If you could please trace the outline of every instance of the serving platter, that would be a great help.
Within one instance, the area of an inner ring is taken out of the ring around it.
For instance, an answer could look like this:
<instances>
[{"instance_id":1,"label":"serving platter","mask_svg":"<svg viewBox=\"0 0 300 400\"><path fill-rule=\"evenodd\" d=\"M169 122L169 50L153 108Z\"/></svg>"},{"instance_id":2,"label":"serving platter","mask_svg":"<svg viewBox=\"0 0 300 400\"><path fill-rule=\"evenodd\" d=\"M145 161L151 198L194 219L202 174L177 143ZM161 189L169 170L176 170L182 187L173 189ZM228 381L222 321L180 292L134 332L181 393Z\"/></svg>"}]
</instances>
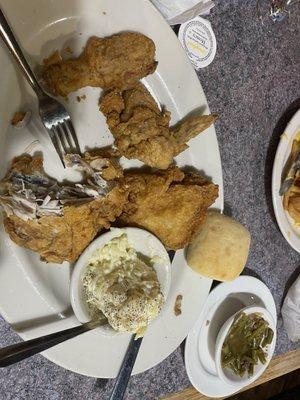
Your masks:
<instances>
[{"instance_id":1,"label":"serving platter","mask_svg":"<svg viewBox=\"0 0 300 400\"><path fill-rule=\"evenodd\" d=\"M93 35L102 37L126 30L142 32L155 41L158 66L156 72L143 81L159 103L166 106L172 112L172 124L191 113L197 111L208 115L209 109L204 93L197 77L173 31L148 0L102 0L51 2L44 0L28 0L25 7L20 8L18 0L1 0L0 4L34 67L56 49L62 49L64 54L70 57L80 53L88 38ZM17 246L9 239L1 225L0 278L0 312L24 340L71 327L78 324L70 305L69 289L72 267L67 262L61 265L41 263L38 255ZM48 137L40 124L37 114L37 103L34 95L13 64L4 47L0 42L0 65L3 78L0 82L0 159L1 177L5 174L12 157L26 152L43 154L45 170L50 175L63 179L76 180L81 176L73 171L63 169ZM211 280L200 276L187 267L183 250L176 253L172 266L171 286L167 302L161 314L148 329L142 344L133 373L139 373L153 367L174 351L186 336L196 320L210 290ZM102 335L101 330L96 329L44 352L44 356L63 367L85 375L106 378L116 377L130 339L130 334L121 334L113 337ZM66 106L71 115L82 149L102 147L112 143L112 137L107 128L104 117L98 112L98 102L102 90L95 88L84 88L70 95ZM180 167L189 166L202 171L219 185L219 197L213 207L223 210L222 170L216 134L213 126L190 142L190 148L175 159ZM12 127L10 121L15 111L32 110L31 122L21 131ZM174 313L175 299L179 293L183 296L181 315L176 317ZM122 160L123 167L140 166L139 162ZM86 95L86 100L77 101L77 96Z\"/></svg>"},{"instance_id":2,"label":"serving platter","mask_svg":"<svg viewBox=\"0 0 300 400\"><path fill-rule=\"evenodd\" d=\"M286 210L284 210L282 201L283 197L279 195L279 191L281 184L283 171L291 152L293 141L297 133L300 133L300 110L298 110L288 124L281 136L274 160L272 178L272 197L274 210L277 222L282 234L289 244L300 254L300 227L296 226L292 218L291 218Z\"/></svg>"}]
</instances>

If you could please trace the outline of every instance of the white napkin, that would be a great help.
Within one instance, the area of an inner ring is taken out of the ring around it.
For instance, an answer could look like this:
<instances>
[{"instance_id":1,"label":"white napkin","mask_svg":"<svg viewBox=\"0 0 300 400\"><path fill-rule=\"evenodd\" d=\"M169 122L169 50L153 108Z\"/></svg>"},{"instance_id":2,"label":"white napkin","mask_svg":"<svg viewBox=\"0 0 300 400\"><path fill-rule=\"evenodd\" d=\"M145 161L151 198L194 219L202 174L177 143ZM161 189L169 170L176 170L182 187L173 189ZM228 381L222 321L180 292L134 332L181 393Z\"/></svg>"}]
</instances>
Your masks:
<instances>
[{"instance_id":1,"label":"white napkin","mask_svg":"<svg viewBox=\"0 0 300 400\"><path fill-rule=\"evenodd\" d=\"M281 311L285 328L287 332L289 339L294 342L300 340L300 274L297 279L290 288L285 298Z\"/></svg>"},{"instance_id":2,"label":"white napkin","mask_svg":"<svg viewBox=\"0 0 300 400\"><path fill-rule=\"evenodd\" d=\"M181 24L201 14L205 14L209 13L210 9L214 7L213 1L209 0L151 0L154 5L156 6L166 19L170 25Z\"/></svg>"}]
</instances>

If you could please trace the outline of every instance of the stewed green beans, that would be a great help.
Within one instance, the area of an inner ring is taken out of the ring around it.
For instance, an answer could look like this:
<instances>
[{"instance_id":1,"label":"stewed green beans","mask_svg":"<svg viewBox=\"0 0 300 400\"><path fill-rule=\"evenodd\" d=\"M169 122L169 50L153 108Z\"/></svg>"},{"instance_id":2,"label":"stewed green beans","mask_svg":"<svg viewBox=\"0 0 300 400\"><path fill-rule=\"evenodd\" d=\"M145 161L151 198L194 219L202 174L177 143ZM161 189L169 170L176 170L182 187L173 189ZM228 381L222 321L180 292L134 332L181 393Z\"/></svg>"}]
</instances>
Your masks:
<instances>
[{"instance_id":1,"label":"stewed green beans","mask_svg":"<svg viewBox=\"0 0 300 400\"><path fill-rule=\"evenodd\" d=\"M265 321L260 313L253 313L248 315L241 311L235 318L222 346L221 359L223 368L229 368L236 374L242 377L247 372L248 376L252 376L254 371L254 366L260 362L264 364L266 361L266 346L272 342L273 338L273 332L267 321Z\"/></svg>"}]
</instances>

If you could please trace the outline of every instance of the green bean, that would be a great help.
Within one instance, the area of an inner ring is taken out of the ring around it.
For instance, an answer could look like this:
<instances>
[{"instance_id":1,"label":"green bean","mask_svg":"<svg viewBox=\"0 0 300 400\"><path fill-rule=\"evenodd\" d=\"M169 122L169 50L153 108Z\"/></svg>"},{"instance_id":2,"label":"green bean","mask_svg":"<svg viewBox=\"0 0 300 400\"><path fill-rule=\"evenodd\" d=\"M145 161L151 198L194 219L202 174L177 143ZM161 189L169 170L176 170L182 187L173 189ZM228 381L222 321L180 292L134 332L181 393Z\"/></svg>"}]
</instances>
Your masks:
<instances>
[{"instance_id":1,"label":"green bean","mask_svg":"<svg viewBox=\"0 0 300 400\"><path fill-rule=\"evenodd\" d=\"M235 373L241 376L243 376L246 371L250 377L253 373L254 367L258 362L265 363L266 361L266 355L263 350L266 346L272 342L273 338L273 330L268 326L268 322L264 320L260 313L255 313L248 315L241 311L235 318L222 347L221 359L223 368L230 368Z\"/></svg>"},{"instance_id":2,"label":"green bean","mask_svg":"<svg viewBox=\"0 0 300 400\"><path fill-rule=\"evenodd\" d=\"M266 361L265 355L263 351L260 349L258 349L257 352L258 357L260 361L260 362L264 364Z\"/></svg>"},{"instance_id":3,"label":"green bean","mask_svg":"<svg viewBox=\"0 0 300 400\"><path fill-rule=\"evenodd\" d=\"M267 332L264 339L263 338L262 345L260 345L264 348L265 347L272 342L274 334L275 333L271 330L273 329L267 328Z\"/></svg>"},{"instance_id":4,"label":"green bean","mask_svg":"<svg viewBox=\"0 0 300 400\"><path fill-rule=\"evenodd\" d=\"M252 351L252 356L255 364L259 363L258 362L258 358L257 351L258 350L254 349Z\"/></svg>"},{"instance_id":5,"label":"green bean","mask_svg":"<svg viewBox=\"0 0 300 400\"><path fill-rule=\"evenodd\" d=\"M254 364L250 364L248 370L248 376L251 377L253 375L254 371Z\"/></svg>"},{"instance_id":6,"label":"green bean","mask_svg":"<svg viewBox=\"0 0 300 400\"><path fill-rule=\"evenodd\" d=\"M243 362L254 363L254 359L251 357L244 355L246 356L242 356L242 360Z\"/></svg>"},{"instance_id":7,"label":"green bean","mask_svg":"<svg viewBox=\"0 0 300 400\"><path fill-rule=\"evenodd\" d=\"M229 365L234 361L235 357L233 356L232 356L227 359L222 360L222 366L225 367Z\"/></svg>"}]
</instances>

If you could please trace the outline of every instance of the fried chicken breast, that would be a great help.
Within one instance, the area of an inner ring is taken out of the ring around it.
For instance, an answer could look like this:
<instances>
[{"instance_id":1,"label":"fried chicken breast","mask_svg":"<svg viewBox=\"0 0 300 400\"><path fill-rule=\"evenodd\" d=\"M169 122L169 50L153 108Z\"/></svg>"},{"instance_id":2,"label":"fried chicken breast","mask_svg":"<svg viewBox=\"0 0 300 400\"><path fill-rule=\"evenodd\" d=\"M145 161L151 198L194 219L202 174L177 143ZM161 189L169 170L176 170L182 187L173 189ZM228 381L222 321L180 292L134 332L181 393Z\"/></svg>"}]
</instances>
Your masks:
<instances>
[{"instance_id":1,"label":"fried chicken breast","mask_svg":"<svg viewBox=\"0 0 300 400\"><path fill-rule=\"evenodd\" d=\"M185 173L176 167L172 167L167 170L156 174L126 172L124 178L126 187L129 192L129 202L124 206L124 210L116 222L124 226L135 226L148 230L157 236L168 249L176 250L182 248L189 243L205 219L208 207L213 204L218 195L218 186L206 181L201 175L194 173Z\"/></svg>"},{"instance_id":2,"label":"fried chicken breast","mask_svg":"<svg viewBox=\"0 0 300 400\"><path fill-rule=\"evenodd\" d=\"M66 96L71 92L86 86L99 87L105 89L109 89L114 88L123 89L131 87L140 79L154 72L157 64L155 60L155 46L152 40L141 33L129 32L125 32L106 38L91 37L88 41L82 53L78 58L66 60L57 59L57 54L44 61L44 68L42 74L44 81L53 94L57 95Z\"/></svg>"},{"instance_id":3,"label":"fried chicken breast","mask_svg":"<svg viewBox=\"0 0 300 400\"><path fill-rule=\"evenodd\" d=\"M59 186L55 180L47 177L42 168L42 159L38 157L23 156L14 160L12 167L7 176L0 184L0 203L6 212L4 220L5 230L13 241L20 246L30 249L40 254L42 260L47 262L60 263L64 261L74 262L88 245L101 230L109 228L111 223L120 215L127 200L127 193L120 183L114 183L111 188L104 191L101 187L80 184L74 187L64 186Z\"/></svg>"},{"instance_id":4,"label":"fried chicken breast","mask_svg":"<svg viewBox=\"0 0 300 400\"><path fill-rule=\"evenodd\" d=\"M180 123L173 129L169 127L170 119L170 113L165 110L160 110L157 104L149 92L142 83L138 83L135 87L124 91L113 90L105 93L100 102L100 111L105 115L109 128L113 135L115 140L115 145L123 156L129 159L137 159L152 167L160 169L167 169L172 162L173 158L188 147L186 143L191 139L207 128L218 118L214 115L193 116Z\"/></svg>"}]
</instances>

